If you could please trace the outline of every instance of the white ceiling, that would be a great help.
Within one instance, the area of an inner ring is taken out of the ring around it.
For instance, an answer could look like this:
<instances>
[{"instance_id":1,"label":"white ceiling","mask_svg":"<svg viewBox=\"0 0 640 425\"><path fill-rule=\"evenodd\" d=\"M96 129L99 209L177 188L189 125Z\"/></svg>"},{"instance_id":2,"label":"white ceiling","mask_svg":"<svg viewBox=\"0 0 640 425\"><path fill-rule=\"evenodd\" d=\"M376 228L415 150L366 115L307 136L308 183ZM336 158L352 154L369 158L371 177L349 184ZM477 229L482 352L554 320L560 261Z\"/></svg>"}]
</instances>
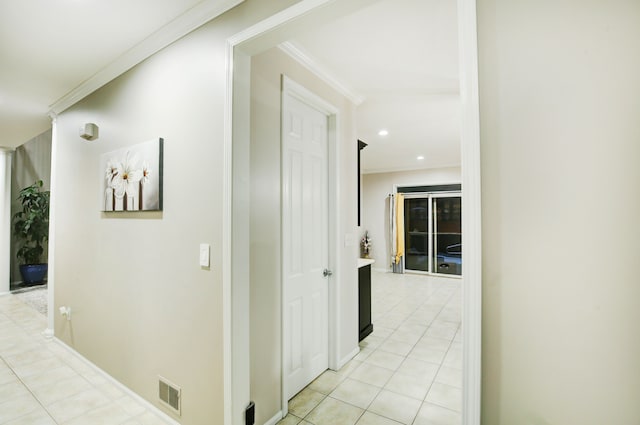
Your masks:
<instances>
[{"instance_id":1,"label":"white ceiling","mask_svg":"<svg viewBox=\"0 0 640 425\"><path fill-rule=\"evenodd\" d=\"M290 40L294 47L306 54L363 101L358 108L358 137L370 145L362 152L363 172L371 172L460 165L456 0L372 0L367 6L315 29L310 29ZM59 99L73 99L74 90L99 77L104 78L104 72L142 45L178 21L193 23L193 16L229 8L241 0L30 0L26 1L0 0L0 143L0 147L16 147L49 128L51 124L47 113ZM381 137L376 133L383 128L389 131L389 136ZM425 160L416 160L420 154Z\"/></svg>"},{"instance_id":2,"label":"white ceiling","mask_svg":"<svg viewBox=\"0 0 640 425\"><path fill-rule=\"evenodd\" d=\"M193 11L201 14L203 9L230 4L228 0L20 0L0 0L0 147L16 147L51 127L51 122L47 114L51 105L140 44L157 31Z\"/></svg>"},{"instance_id":3,"label":"white ceiling","mask_svg":"<svg viewBox=\"0 0 640 425\"><path fill-rule=\"evenodd\" d=\"M364 172L394 171L460 165L459 93L456 0L379 0L366 7L323 26L295 37L291 42L296 48L319 64L322 69L365 100L358 108L358 138L370 145L362 151L362 167ZM377 134L382 128L390 133L383 138ZM424 156L424 160L417 160L417 156Z\"/></svg>"}]
</instances>

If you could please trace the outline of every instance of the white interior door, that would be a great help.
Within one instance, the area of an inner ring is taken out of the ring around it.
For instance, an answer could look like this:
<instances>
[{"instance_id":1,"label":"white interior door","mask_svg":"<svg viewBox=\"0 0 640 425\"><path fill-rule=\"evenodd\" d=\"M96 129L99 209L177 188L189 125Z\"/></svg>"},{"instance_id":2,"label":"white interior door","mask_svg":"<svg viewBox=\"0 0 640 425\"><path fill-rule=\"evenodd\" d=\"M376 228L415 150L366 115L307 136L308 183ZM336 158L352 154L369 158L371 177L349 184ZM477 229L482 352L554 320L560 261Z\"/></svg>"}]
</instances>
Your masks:
<instances>
[{"instance_id":1,"label":"white interior door","mask_svg":"<svg viewBox=\"0 0 640 425\"><path fill-rule=\"evenodd\" d=\"M283 256L283 358L284 395L288 400L328 368L328 276L323 276L328 264L328 176L327 172L328 142L328 116L294 96L291 92L285 91L283 95L282 124Z\"/></svg>"}]
</instances>

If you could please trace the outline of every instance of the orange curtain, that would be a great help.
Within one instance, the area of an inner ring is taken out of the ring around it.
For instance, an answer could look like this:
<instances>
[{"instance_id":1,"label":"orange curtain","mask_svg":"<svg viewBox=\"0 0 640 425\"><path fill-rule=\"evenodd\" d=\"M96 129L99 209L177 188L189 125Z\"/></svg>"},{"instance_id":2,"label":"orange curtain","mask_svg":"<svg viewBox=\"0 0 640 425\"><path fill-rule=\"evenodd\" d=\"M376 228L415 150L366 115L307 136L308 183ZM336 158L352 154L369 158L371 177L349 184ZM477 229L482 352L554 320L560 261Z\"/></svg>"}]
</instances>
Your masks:
<instances>
[{"instance_id":1,"label":"orange curtain","mask_svg":"<svg viewBox=\"0 0 640 425\"><path fill-rule=\"evenodd\" d=\"M395 237L395 264L400 264L401 259L404 254L404 195L398 192L395 197L395 228L396 232Z\"/></svg>"}]
</instances>

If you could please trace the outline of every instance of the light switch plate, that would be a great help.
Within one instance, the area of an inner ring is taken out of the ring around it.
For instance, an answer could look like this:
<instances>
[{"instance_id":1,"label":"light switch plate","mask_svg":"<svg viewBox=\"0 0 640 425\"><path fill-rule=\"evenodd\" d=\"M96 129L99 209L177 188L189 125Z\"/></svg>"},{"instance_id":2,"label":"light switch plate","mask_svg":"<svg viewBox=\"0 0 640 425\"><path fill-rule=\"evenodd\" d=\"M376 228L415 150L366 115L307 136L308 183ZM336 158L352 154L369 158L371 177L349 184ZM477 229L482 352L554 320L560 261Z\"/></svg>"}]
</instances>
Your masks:
<instances>
[{"instance_id":1,"label":"light switch plate","mask_svg":"<svg viewBox=\"0 0 640 425\"><path fill-rule=\"evenodd\" d=\"M202 243L204 244L200 244L199 259L200 266L205 267L209 267L210 265L210 245L208 244Z\"/></svg>"}]
</instances>

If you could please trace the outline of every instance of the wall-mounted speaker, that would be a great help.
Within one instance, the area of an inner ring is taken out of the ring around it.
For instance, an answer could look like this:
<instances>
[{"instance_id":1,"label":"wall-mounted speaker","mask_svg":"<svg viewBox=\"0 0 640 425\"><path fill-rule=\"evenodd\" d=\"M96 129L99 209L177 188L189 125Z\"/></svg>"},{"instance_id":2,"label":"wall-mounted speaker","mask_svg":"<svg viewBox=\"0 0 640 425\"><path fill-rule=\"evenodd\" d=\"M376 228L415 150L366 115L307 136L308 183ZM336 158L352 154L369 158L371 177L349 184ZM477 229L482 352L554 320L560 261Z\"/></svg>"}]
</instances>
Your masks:
<instances>
[{"instance_id":1,"label":"wall-mounted speaker","mask_svg":"<svg viewBox=\"0 0 640 425\"><path fill-rule=\"evenodd\" d=\"M85 123L84 126L79 129L79 133L80 137L90 141L97 139L99 135L99 129L97 125L93 123Z\"/></svg>"}]
</instances>

